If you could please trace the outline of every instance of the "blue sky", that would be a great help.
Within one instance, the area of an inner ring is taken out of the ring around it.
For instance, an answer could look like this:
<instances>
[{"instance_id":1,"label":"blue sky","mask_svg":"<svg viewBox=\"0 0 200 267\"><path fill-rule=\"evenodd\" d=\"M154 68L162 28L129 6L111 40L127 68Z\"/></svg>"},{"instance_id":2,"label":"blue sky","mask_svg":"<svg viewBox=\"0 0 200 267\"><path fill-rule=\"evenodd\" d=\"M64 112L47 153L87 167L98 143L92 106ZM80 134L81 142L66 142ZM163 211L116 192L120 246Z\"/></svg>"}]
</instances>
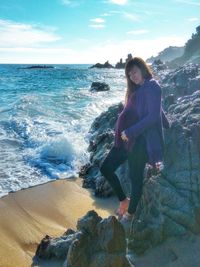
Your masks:
<instances>
[{"instance_id":1,"label":"blue sky","mask_svg":"<svg viewBox=\"0 0 200 267\"><path fill-rule=\"evenodd\" d=\"M107 59L111 64L115 64L121 58L125 59L128 53L132 53L133 56L139 56L145 59L159 52L170 45L183 46L195 31L195 29L200 23L200 0L194 0L96 0L0 0L0 63L65 63L63 64L84 63L92 64L97 62L104 63Z\"/></svg>"}]
</instances>

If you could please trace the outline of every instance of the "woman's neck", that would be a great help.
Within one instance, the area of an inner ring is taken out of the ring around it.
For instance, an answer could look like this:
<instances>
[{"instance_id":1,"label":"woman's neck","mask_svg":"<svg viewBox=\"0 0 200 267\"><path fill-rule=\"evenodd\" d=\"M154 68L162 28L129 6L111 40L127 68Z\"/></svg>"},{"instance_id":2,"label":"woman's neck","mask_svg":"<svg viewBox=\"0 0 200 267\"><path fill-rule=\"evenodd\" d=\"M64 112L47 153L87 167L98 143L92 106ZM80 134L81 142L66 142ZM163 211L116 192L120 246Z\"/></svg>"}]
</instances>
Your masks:
<instances>
[{"instance_id":1,"label":"woman's neck","mask_svg":"<svg viewBox=\"0 0 200 267\"><path fill-rule=\"evenodd\" d=\"M144 78L141 82L140 84L139 82L139 85L143 85L145 81L145 80Z\"/></svg>"}]
</instances>

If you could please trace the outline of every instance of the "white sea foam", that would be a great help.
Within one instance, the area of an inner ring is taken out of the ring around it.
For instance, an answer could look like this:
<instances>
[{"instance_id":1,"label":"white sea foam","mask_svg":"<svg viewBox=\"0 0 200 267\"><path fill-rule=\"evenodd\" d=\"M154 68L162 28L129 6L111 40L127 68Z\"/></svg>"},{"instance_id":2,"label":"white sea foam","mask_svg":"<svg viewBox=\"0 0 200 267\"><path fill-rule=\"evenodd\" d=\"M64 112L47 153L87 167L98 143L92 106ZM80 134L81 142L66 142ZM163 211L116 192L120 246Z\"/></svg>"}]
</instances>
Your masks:
<instances>
[{"instance_id":1,"label":"white sea foam","mask_svg":"<svg viewBox=\"0 0 200 267\"><path fill-rule=\"evenodd\" d=\"M73 69L68 68L60 67L56 69L43 71L18 69L16 65L0 66L0 70L4 68L3 73L5 77L2 77L5 82L0 84L0 94L1 92L0 107L0 197L6 194L10 191L14 191L34 185L43 183L53 179L63 179L78 176L78 172L81 166L89 161L89 154L87 151L89 136L88 131L93 120L111 105L123 100L125 93L124 70L100 70L88 69L87 66L73 65ZM111 90L104 92L89 92L90 85L94 81L104 81L110 85Z\"/></svg>"}]
</instances>

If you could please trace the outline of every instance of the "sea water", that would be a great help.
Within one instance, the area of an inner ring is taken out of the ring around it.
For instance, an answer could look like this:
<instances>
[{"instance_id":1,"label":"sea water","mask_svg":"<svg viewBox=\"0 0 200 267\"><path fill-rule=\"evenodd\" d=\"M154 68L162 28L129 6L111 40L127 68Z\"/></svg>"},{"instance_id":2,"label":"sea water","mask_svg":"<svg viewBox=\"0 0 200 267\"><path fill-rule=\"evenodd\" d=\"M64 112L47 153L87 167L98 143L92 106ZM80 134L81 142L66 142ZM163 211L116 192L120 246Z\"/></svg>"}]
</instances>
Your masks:
<instances>
[{"instance_id":1,"label":"sea water","mask_svg":"<svg viewBox=\"0 0 200 267\"><path fill-rule=\"evenodd\" d=\"M28 65L10 64L2 64L0 67L0 197L7 194L11 191L15 191L52 180L57 179L69 179L77 176L81 166L89 161L89 153L87 149L89 142L89 130L93 120L110 106L124 100L126 85L124 70L89 68L92 65L84 64L52 65L55 68L31 69L27 69ZM90 87L93 81L104 82L110 86L110 90L102 92L91 92Z\"/></svg>"}]
</instances>

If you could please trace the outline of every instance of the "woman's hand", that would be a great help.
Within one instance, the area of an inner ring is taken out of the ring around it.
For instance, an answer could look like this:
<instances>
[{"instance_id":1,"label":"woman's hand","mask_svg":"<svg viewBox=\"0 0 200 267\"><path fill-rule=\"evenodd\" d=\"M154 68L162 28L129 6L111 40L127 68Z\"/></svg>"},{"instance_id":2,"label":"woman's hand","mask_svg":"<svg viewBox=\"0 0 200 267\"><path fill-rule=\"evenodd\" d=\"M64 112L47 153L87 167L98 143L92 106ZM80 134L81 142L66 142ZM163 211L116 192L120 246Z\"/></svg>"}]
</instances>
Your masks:
<instances>
[{"instance_id":1,"label":"woman's hand","mask_svg":"<svg viewBox=\"0 0 200 267\"><path fill-rule=\"evenodd\" d=\"M126 135L124 131L121 132L121 137L123 141L128 141L128 137Z\"/></svg>"}]
</instances>

